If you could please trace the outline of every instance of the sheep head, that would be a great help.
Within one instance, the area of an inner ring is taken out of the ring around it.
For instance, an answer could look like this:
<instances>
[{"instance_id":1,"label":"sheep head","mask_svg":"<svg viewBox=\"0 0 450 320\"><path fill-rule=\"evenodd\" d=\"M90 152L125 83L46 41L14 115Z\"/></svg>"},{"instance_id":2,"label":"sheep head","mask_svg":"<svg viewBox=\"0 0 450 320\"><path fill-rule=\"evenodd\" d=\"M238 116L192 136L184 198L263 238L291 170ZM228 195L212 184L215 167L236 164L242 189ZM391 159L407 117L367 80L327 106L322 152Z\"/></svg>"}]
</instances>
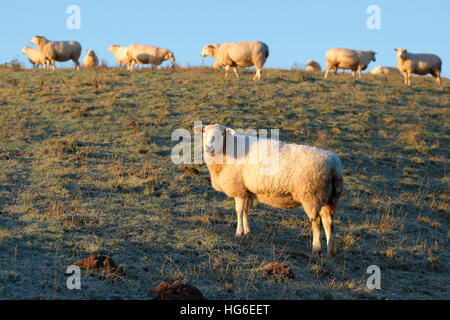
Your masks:
<instances>
[{"instance_id":1,"label":"sheep head","mask_svg":"<svg viewBox=\"0 0 450 320\"><path fill-rule=\"evenodd\" d=\"M94 57L95 56L95 52L93 50L89 49L87 51L87 55L90 56Z\"/></svg>"},{"instance_id":2,"label":"sheep head","mask_svg":"<svg viewBox=\"0 0 450 320\"><path fill-rule=\"evenodd\" d=\"M115 50L115 48L120 47L118 45L114 44L113 44L109 46L108 51L110 52L114 52Z\"/></svg>"},{"instance_id":3,"label":"sheep head","mask_svg":"<svg viewBox=\"0 0 450 320\"><path fill-rule=\"evenodd\" d=\"M29 52L30 47L28 45L24 47L21 52L23 54L27 54L28 50Z\"/></svg>"},{"instance_id":4,"label":"sheep head","mask_svg":"<svg viewBox=\"0 0 450 320\"><path fill-rule=\"evenodd\" d=\"M212 44L207 45L202 49L201 56L204 57L208 56L215 57L217 49L218 49L219 45L219 44L214 43Z\"/></svg>"},{"instance_id":5,"label":"sheep head","mask_svg":"<svg viewBox=\"0 0 450 320\"><path fill-rule=\"evenodd\" d=\"M370 60L374 62L376 62L376 57L374 56L378 53L371 51L373 50L366 50L366 51L370 56Z\"/></svg>"},{"instance_id":6,"label":"sheep head","mask_svg":"<svg viewBox=\"0 0 450 320\"><path fill-rule=\"evenodd\" d=\"M30 42L31 44L39 46L42 43L46 41L46 38L42 36L35 36Z\"/></svg>"},{"instance_id":7,"label":"sheep head","mask_svg":"<svg viewBox=\"0 0 450 320\"><path fill-rule=\"evenodd\" d=\"M168 50L167 51L167 52L165 56L164 57L165 60L169 60L173 63L175 62L175 58L172 52Z\"/></svg>"},{"instance_id":8,"label":"sheep head","mask_svg":"<svg viewBox=\"0 0 450 320\"><path fill-rule=\"evenodd\" d=\"M408 49L402 48L398 48L400 49L394 49L395 52L396 50L396 54L397 58L406 59L407 59L407 57Z\"/></svg>"}]
</instances>

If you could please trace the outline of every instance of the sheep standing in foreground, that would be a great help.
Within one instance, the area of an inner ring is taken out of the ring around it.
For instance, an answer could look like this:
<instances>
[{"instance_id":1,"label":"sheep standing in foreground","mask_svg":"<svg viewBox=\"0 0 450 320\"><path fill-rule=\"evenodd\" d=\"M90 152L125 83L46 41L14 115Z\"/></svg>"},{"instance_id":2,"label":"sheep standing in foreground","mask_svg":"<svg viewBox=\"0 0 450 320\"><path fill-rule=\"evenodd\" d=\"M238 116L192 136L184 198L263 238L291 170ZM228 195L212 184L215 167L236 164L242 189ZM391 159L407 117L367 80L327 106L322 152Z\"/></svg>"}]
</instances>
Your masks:
<instances>
[{"instance_id":1,"label":"sheep standing in foreground","mask_svg":"<svg viewBox=\"0 0 450 320\"><path fill-rule=\"evenodd\" d=\"M99 61L98 58L95 53L94 50L87 50L87 53L83 61L83 66L86 68L95 68L99 65Z\"/></svg>"},{"instance_id":2,"label":"sheep standing in foreground","mask_svg":"<svg viewBox=\"0 0 450 320\"><path fill-rule=\"evenodd\" d=\"M306 64L306 71L321 71L321 67L319 63L313 60L308 60Z\"/></svg>"},{"instance_id":3,"label":"sheep standing in foreground","mask_svg":"<svg viewBox=\"0 0 450 320\"><path fill-rule=\"evenodd\" d=\"M352 70L352 76L354 77L357 70L360 80L361 78L361 71L366 69L368 65L371 61L376 61L375 57L376 53L370 50L363 51L359 50L353 50L341 48L331 48L326 53L326 65L325 80L328 76L329 70L333 69L336 74L339 68L344 69L348 69Z\"/></svg>"},{"instance_id":4,"label":"sheep standing in foreground","mask_svg":"<svg viewBox=\"0 0 450 320\"><path fill-rule=\"evenodd\" d=\"M238 134L234 130L217 124L203 127L195 127L194 131L203 135L203 151L206 163L210 173L212 186L217 191L224 192L227 196L235 198L237 218L236 237L247 235L250 231L247 215L249 201L256 198L261 202L274 207L286 209L295 208L302 205L312 224L313 234L313 252L319 252L321 248L320 226L322 221L327 239L327 251L330 256L334 255L336 248L334 239L332 222L339 198L343 192L343 177L340 159L335 153L314 147L294 144L287 144L271 139L264 139ZM278 150L278 157L274 171L263 172L268 166L272 166L275 162L272 158ZM270 157L265 157L265 151L270 150ZM246 150L239 154L239 150Z\"/></svg>"},{"instance_id":5,"label":"sheep standing in foreground","mask_svg":"<svg viewBox=\"0 0 450 320\"><path fill-rule=\"evenodd\" d=\"M398 74L400 73L398 69L395 67L381 66L377 66L370 71L371 74L378 75L383 75Z\"/></svg>"},{"instance_id":6,"label":"sheep standing in foreground","mask_svg":"<svg viewBox=\"0 0 450 320\"><path fill-rule=\"evenodd\" d=\"M28 57L28 59L33 66L33 69L38 68L41 64L45 69L45 61L42 57L39 50L37 49L32 48L28 46L24 47L21 52L22 54L26 54Z\"/></svg>"},{"instance_id":7,"label":"sheep standing in foreground","mask_svg":"<svg viewBox=\"0 0 450 320\"><path fill-rule=\"evenodd\" d=\"M417 54L408 52L407 49L400 48L402 49L395 49L397 58L398 65L398 69L404 76L406 86L410 86L411 82L411 78L412 74L424 75L429 74L436 78L437 82L441 85L441 80L440 76L442 67L442 62L440 58L436 55L423 53L424 54Z\"/></svg>"},{"instance_id":8,"label":"sheep standing in foreground","mask_svg":"<svg viewBox=\"0 0 450 320\"><path fill-rule=\"evenodd\" d=\"M48 41L45 37L41 36L36 36L31 40L31 44L37 45L42 56L46 63L48 69L51 64L53 71L55 68L55 61L64 62L69 60L73 60L75 64L76 69L80 70L80 65L79 60L81 53L82 48L78 42L74 41Z\"/></svg>"},{"instance_id":9,"label":"sheep standing in foreground","mask_svg":"<svg viewBox=\"0 0 450 320\"><path fill-rule=\"evenodd\" d=\"M214 43L205 46L201 53L202 57L210 56L216 59L213 68L225 68L225 76L227 79L229 67L233 67L236 77L239 77L237 66L244 67L256 66L256 73L253 79L261 79L261 70L265 62L269 55L269 48L265 43L258 41L243 41L241 42L234 42L219 44Z\"/></svg>"},{"instance_id":10,"label":"sheep standing in foreground","mask_svg":"<svg viewBox=\"0 0 450 320\"><path fill-rule=\"evenodd\" d=\"M116 60L119 64L121 68L123 64L128 66L129 62L127 51L128 51L128 47L121 47L115 44L112 44L108 49L108 51L113 53Z\"/></svg>"},{"instance_id":11,"label":"sheep standing in foreground","mask_svg":"<svg viewBox=\"0 0 450 320\"><path fill-rule=\"evenodd\" d=\"M134 63L141 64L151 64L154 68L160 65L163 61L169 60L173 63L175 62L175 58L173 54L170 50L154 46L135 44L133 44L128 47L127 54L129 62L129 70L134 70Z\"/></svg>"}]
</instances>

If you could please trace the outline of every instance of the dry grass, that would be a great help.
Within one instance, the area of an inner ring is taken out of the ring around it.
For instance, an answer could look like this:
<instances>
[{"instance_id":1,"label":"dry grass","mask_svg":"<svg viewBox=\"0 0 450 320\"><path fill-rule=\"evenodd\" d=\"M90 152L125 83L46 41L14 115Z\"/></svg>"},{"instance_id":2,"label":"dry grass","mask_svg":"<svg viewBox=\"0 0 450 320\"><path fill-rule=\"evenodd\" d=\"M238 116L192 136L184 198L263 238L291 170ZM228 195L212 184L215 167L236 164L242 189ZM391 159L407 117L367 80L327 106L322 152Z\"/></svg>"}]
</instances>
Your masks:
<instances>
[{"instance_id":1,"label":"dry grass","mask_svg":"<svg viewBox=\"0 0 450 320\"><path fill-rule=\"evenodd\" d=\"M412 299L449 298L448 282L449 190L448 166L450 138L448 128L449 102L449 80L443 79L444 87L439 89L430 78L415 78L413 88L405 88L399 77L378 77L366 75L361 82L341 74L324 82L322 73L306 73L300 70L264 70L262 81L251 81L252 71L243 71L241 79L224 80L221 73L204 67L144 69L131 73L119 69L37 71L7 66L0 69L0 206L0 299L21 298L129 298L146 299L148 291L158 282L179 280L193 284L209 299L271 298L276 299ZM311 254L311 228L302 209L288 211L271 208L255 203L250 213L252 233L247 239L234 239L235 220L233 200L211 189L206 166L194 165L191 170L182 170L170 161L170 152L175 143L170 140L172 130L179 128L191 129L195 120L222 123L235 128L281 128L281 140L324 147L337 153L342 159L345 177L345 195L337 212L335 228L340 249L333 262ZM70 291L65 286L65 266L92 255L108 255L127 270L126 275L112 279L82 272L82 291ZM367 267L373 263L381 267L381 291L369 291L365 285ZM261 273L266 265L284 265L295 275L295 279L274 279Z\"/></svg>"}]
</instances>

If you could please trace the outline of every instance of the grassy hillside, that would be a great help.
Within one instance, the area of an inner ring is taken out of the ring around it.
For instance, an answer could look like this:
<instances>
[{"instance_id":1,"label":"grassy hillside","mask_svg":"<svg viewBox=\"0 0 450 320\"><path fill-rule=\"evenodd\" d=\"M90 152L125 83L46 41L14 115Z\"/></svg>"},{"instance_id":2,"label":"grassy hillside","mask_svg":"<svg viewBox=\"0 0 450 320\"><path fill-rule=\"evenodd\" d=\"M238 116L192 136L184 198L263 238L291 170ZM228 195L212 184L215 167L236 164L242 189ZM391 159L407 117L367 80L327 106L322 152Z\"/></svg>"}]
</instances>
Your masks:
<instances>
[{"instance_id":1,"label":"grassy hillside","mask_svg":"<svg viewBox=\"0 0 450 320\"><path fill-rule=\"evenodd\" d=\"M253 82L251 70L242 72L241 79L224 80L221 73L207 68L143 70L132 73L115 69L89 71L59 70L49 73L2 68L0 76L0 298L144 299L149 290L162 280L181 279L198 287L208 299L367 299L424 299L449 297L449 179L448 171L450 136L448 127L450 82L445 78L441 89L429 78L413 78L413 89L404 88L401 77L379 77L365 75L362 81L355 81L347 74L339 74L324 82L322 73L307 74L302 71L265 70L261 81ZM206 123L217 122L236 128L280 128L281 140L313 145L334 151L341 157L345 178L345 195L337 212L335 227L339 245L338 254L333 261L311 254L312 230L303 209L279 210L255 202L249 216L252 235L243 239L234 239L236 223L233 200L213 190L208 180L209 175L205 165L195 165L200 175L180 172L170 159L172 130L179 128L192 129L195 119ZM82 289L71 291L66 288L65 270L68 265L93 254L109 255L127 271L124 276L82 271ZM295 279L265 276L262 269L274 262L283 264L295 274ZM366 268L374 264L381 268L381 290L369 291L366 286Z\"/></svg>"}]
</instances>

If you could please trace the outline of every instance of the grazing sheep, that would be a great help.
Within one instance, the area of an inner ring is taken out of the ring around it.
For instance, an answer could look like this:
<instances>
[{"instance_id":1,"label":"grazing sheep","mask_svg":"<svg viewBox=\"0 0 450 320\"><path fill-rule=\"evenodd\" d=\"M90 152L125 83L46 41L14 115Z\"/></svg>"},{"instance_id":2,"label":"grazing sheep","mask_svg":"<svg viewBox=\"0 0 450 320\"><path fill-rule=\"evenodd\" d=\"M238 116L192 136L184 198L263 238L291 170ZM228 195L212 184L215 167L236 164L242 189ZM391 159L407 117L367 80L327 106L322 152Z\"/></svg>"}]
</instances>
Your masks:
<instances>
[{"instance_id":1,"label":"grazing sheep","mask_svg":"<svg viewBox=\"0 0 450 320\"><path fill-rule=\"evenodd\" d=\"M37 49L32 48L28 46L24 47L21 52L22 54L26 54L28 57L28 59L33 66L33 69L38 68L41 64L45 69L45 61L42 57L39 50Z\"/></svg>"},{"instance_id":2,"label":"grazing sheep","mask_svg":"<svg viewBox=\"0 0 450 320\"><path fill-rule=\"evenodd\" d=\"M51 64L53 71L55 68L55 61L64 62L64 61L73 60L75 64L76 69L80 70L80 65L79 60L81 53L81 46L78 42L74 41L48 41L45 37L41 36L36 36L31 40L31 44L37 45L41 54L47 65L47 69Z\"/></svg>"},{"instance_id":3,"label":"grazing sheep","mask_svg":"<svg viewBox=\"0 0 450 320\"><path fill-rule=\"evenodd\" d=\"M258 41L243 41L241 42L234 42L219 44L214 43L205 46L201 53L202 57L210 56L216 59L216 61L213 66L215 68L226 68L225 76L227 79L229 67L233 67L236 77L240 77L237 70L237 66L245 67L256 66L256 73L253 79L261 79L261 70L265 62L269 55L269 48L265 43Z\"/></svg>"},{"instance_id":4,"label":"grazing sheep","mask_svg":"<svg viewBox=\"0 0 450 320\"><path fill-rule=\"evenodd\" d=\"M127 56L128 47L121 47L115 44L112 44L108 49L108 51L113 53L117 62L118 62L121 68L123 64L128 65L129 63L128 54Z\"/></svg>"},{"instance_id":5,"label":"grazing sheep","mask_svg":"<svg viewBox=\"0 0 450 320\"><path fill-rule=\"evenodd\" d=\"M130 64L128 69L133 71L135 63L140 64L150 64L154 67L159 66L163 61L169 60L173 63L175 62L175 58L173 54L170 50L154 46L135 44L133 44L128 47L127 53L128 59Z\"/></svg>"},{"instance_id":6,"label":"grazing sheep","mask_svg":"<svg viewBox=\"0 0 450 320\"><path fill-rule=\"evenodd\" d=\"M288 209L302 205L312 224L313 232L313 253L321 250L320 226L322 220L327 239L327 250L329 255L334 255L336 249L332 227L332 220L340 197L343 192L343 177L340 159L335 153L314 147L304 145L288 144L270 139L264 139L238 134L234 130L217 124L194 128L195 132L203 134L203 150L206 163L210 173L212 186L217 191L224 192L227 196L235 198L237 218L236 236L247 235L250 231L247 217L248 203L255 197L261 202L274 207ZM278 166L269 174L261 172L268 166L272 166L275 162ZM261 150L268 150L272 153L270 157L264 157L265 153ZM271 157L278 151L277 163ZM246 144L243 148L240 142ZM239 149L244 151L239 155Z\"/></svg>"},{"instance_id":7,"label":"grazing sheep","mask_svg":"<svg viewBox=\"0 0 450 320\"><path fill-rule=\"evenodd\" d=\"M339 68L344 69L351 69L353 78L355 76L355 72L358 71L359 79L361 79L361 71L366 69L368 65L371 61L376 61L375 54L377 53L370 50L363 51L359 50L353 50L341 48L331 48L326 53L326 67L325 80L328 76L329 70L333 69L336 74Z\"/></svg>"},{"instance_id":8,"label":"grazing sheep","mask_svg":"<svg viewBox=\"0 0 450 320\"><path fill-rule=\"evenodd\" d=\"M98 66L99 62L98 58L95 53L94 50L87 50L87 53L83 61L83 66L86 68L95 68Z\"/></svg>"},{"instance_id":9,"label":"grazing sheep","mask_svg":"<svg viewBox=\"0 0 450 320\"><path fill-rule=\"evenodd\" d=\"M321 67L319 63L313 60L308 60L306 64L306 71L321 71Z\"/></svg>"},{"instance_id":10,"label":"grazing sheep","mask_svg":"<svg viewBox=\"0 0 450 320\"><path fill-rule=\"evenodd\" d=\"M411 82L411 78L412 74L425 75L429 73L436 78L437 82L441 85L441 81L440 74L441 74L442 62L440 58L436 55L432 54L417 54L408 52L407 49L400 48L402 49L395 49L397 58L398 65L398 69L404 76L406 86L410 86Z\"/></svg>"},{"instance_id":11,"label":"grazing sheep","mask_svg":"<svg viewBox=\"0 0 450 320\"><path fill-rule=\"evenodd\" d=\"M377 66L370 71L371 74L378 75L383 75L398 74L400 73L398 69L395 67L381 66Z\"/></svg>"}]
</instances>

